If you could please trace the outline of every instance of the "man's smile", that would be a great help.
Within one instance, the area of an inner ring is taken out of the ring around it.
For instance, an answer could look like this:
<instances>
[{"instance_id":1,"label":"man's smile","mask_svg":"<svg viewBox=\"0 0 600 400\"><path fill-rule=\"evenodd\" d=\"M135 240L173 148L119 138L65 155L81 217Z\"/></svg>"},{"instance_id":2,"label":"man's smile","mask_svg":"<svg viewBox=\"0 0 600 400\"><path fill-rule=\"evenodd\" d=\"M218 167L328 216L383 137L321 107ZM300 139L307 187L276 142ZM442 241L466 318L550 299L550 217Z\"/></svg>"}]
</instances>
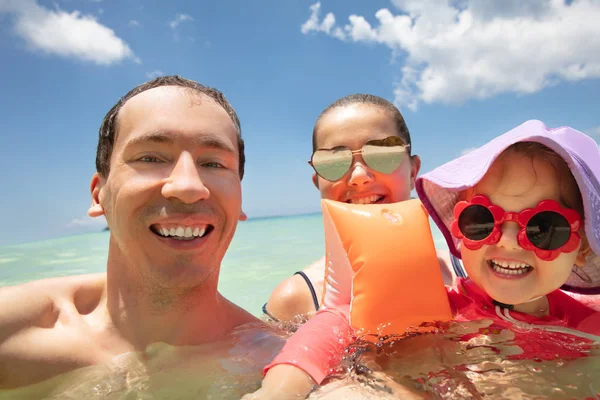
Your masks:
<instances>
[{"instance_id":1,"label":"man's smile","mask_svg":"<svg viewBox=\"0 0 600 400\"><path fill-rule=\"evenodd\" d=\"M213 230L215 226L208 224L187 225L179 224L154 224L150 226L150 230L154 233L164 238L169 238L179 240L193 240L197 238L202 238Z\"/></svg>"}]
</instances>

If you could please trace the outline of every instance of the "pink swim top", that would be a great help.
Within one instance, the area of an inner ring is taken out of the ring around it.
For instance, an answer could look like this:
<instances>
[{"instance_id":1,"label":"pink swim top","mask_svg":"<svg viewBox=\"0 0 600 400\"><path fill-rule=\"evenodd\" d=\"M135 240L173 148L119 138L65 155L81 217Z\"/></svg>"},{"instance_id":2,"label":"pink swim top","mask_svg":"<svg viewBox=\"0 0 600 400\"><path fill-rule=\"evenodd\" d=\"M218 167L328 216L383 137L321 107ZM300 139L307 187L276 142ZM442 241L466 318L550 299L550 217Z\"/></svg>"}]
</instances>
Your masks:
<instances>
[{"instance_id":1,"label":"pink swim top","mask_svg":"<svg viewBox=\"0 0 600 400\"><path fill-rule=\"evenodd\" d=\"M587 342L600 340L600 319L600 313L558 290L547 295L549 306L549 316L539 317L508 310L495 305L490 297L469 279L458 278L456 287L446 288L456 321L471 321L489 319L494 322L485 329L489 331L508 329L521 325L529 329L516 329L514 343L523 349L521 354L508 356L509 359L539 359L548 360L556 358L573 359L587 356L586 352L576 346L565 345L565 340L570 340L574 343L581 343L582 338ZM355 339L353 330L348 322L348 305L335 308L331 307L322 309L290 338L282 350L269 365L264 368L264 374L275 365L284 364L294 365L308 373L317 384L321 383L328 374L341 360L345 348ZM465 335L462 339L466 340L478 334ZM553 340L555 334L561 340Z\"/></svg>"}]
</instances>

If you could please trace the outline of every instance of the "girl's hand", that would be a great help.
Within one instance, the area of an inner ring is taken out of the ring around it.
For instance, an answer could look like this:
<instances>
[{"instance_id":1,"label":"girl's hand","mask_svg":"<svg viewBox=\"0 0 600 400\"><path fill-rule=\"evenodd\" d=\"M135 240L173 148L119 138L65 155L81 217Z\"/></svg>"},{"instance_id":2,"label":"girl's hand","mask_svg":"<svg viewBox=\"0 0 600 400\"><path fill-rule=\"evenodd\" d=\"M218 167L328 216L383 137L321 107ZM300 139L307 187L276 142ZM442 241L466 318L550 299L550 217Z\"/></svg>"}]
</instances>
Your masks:
<instances>
[{"instance_id":1,"label":"girl's hand","mask_svg":"<svg viewBox=\"0 0 600 400\"><path fill-rule=\"evenodd\" d=\"M305 399L315 387L315 383L309 375L299 368L292 365L285 364L281 364L275 366L268 371L262 382L262 387L255 392L243 396L241 400L292 400Z\"/></svg>"}]
</instances>

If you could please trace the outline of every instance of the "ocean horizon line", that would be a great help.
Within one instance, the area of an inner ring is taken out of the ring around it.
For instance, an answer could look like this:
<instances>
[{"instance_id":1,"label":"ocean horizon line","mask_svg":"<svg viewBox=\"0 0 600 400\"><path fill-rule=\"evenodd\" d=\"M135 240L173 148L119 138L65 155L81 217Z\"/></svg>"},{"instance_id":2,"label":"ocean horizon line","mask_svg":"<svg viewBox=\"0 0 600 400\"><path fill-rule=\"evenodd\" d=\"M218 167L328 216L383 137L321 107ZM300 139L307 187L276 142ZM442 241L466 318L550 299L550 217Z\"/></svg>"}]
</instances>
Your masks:
<instances>
[{"instance_id":1,"label":"ocean horizon line","mask_svg":"<svg viewBox=\"0 0 600 400\"><path fill-rule=\"evenodd\" d=\"M281 218L290 217L296 217L313 215L322 214L321 210L317 211L307 212L294 213L290 214L277 214L261 216L252 217L248 217L247 221L252 221L256 220L269 219Z\"/></svg>"},{"instance_id":2,"label":"ocean horizon line","mask_svg":"<svg viewBox=\"0 0 600 400\"><path fill-rule=\"evenodd\" d=\"M73 237L92 234L100 234L109 231L108 226L105 226L100 229L84 232L61 235L27 241L21 241L13 243L0 244L0 249L3 249L13 247L18 247L33 244L49 241L58 240ZM314 215L322 214L322 211L320 211L294 213L290 214L279 214L251 217L250 217L244 222L261 221L259 220L275 219L293 217L311 216Z\"/></svg>"}]
</instances>

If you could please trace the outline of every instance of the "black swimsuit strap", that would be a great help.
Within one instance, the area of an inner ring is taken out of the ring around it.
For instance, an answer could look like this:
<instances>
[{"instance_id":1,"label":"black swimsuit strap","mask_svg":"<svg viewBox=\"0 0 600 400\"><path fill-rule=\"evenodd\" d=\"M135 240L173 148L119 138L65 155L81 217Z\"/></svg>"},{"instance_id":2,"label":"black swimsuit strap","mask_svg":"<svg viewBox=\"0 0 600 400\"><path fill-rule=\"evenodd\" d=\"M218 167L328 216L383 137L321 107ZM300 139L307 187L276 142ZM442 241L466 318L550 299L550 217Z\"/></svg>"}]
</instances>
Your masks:
<instances>
[{"instance_id":1,"label":"black swimsuit strap","mask_svg":"<svg viewBox=\"0 0 600 400\"><path fill-rule=\"evenodd\" d=\"M293 275L299 275L304 279L308 286L312 296L313 301L316 311L320 310L319 309L319 303L318 298L316 292L312 283L306 274L302 271L298 271Z\"/></svg>"},{"instance_id":2,"label":"black swimsuit strap","mask_svg":"<svg viewBox=\"0 0 600 400\"><path fill-rule=\"evenodd\" d=\"M300 275L305 281L310 290L315 308L318 311L320 307L319 306L318 298L316 292L312 283L308 277L304 272L300 271L299 271L294 274L295 275ZM266 307L267 307L267 303L263 303L262 309L263 313L276 322L279 322L277 318L273 317L268 311Z\"/></svg>"},{"instance_id":3,"label":"black swimsuit strap","mask_svg":"<svg viewBox=\"0 0 600 400\"><path fill-rule=\"evenodd\" d=\"M268 311L266 307L267 307L267 303L264 303L262 307L262 310L264 314L268 316L268 317L276 322L279 322L279 320L271 315Z\"/></svg>"}]
</instances>

